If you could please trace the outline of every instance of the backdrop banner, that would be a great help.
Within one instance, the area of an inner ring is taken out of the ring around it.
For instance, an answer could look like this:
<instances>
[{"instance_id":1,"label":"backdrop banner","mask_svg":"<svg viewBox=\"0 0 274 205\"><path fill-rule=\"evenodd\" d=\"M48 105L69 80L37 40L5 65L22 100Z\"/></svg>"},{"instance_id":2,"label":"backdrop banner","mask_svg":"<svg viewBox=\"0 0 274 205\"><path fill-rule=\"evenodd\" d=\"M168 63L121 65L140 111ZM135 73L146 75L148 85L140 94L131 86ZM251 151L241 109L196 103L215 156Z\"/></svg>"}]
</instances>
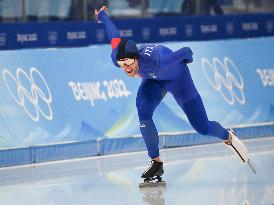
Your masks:
<instances>
[{"instance_id":1,"label":"backdrop banner","mask_svg":"<svg viewBox=\"0 0 274 205\"><path fill-rule=\"evenodd\" d=\"M130 78L120 69L113 65L110 57L111 49L109 45L101 45L82 48L52 49L35 49L0 52L0 148L2 149L75 142L82 142L100 138L121 138L140 134L135 101L137 91L141 78ZM216 120L226 127L244 125L253 125L274 121L274 55L273 37L264 38L248 40L228 40L200 42L175 42L163 43L174 51L187 45L192 48L194 55L194 62L189 65L195 84L203 99L210 120ZM160 132L172 132L193 130L183 112L169 93L155 111L154 117L155 123ZM205 135L203 140L213 138Z\"/></svg>"},{"instance_id":2,"label":"backdrop banner","mask_svg":"<svg viewBox=\"0 0 274 205\"><path fill-rule=\"evenodd\" d=\"M150 18L123 20L113 20L118 29L121 37L135 40L137 42L155 42L178 41L198 41L207 40L226 39L243 38L269 36L274 36L274 13L267 14L248 14L209 16L193 16L189 17L183 16L178 16ZM105 27L103 23L89 22L32 22L28 23L0 23L0 50L28 48L68 47L85 46L97 44L103 44L108 43Z\"/></svg>"}]
</instances>

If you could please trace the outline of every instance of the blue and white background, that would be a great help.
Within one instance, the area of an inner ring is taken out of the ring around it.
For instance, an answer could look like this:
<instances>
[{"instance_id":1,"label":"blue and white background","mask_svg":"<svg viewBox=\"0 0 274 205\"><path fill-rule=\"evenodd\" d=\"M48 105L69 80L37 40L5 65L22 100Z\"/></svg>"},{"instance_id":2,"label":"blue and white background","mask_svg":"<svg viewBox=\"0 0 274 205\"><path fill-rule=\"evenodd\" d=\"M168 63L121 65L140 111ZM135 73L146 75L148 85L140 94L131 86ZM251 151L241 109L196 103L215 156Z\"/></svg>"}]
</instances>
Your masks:
<instances>
[{"instance_id":1,"label":"blue and white background","mask_svg":"<svg viewBox=\"0 0 274 205\"><path fill-rule=\"evenodd\" d=\"M139 134L138 120L135 105L136 94L141 78L128 78L120 69L113 66L110 57L111 50L109 45L102 45L83 48L63 49L41 49L10 51L0 52L0 149L90 140L105 137L109 138L124 137ZM210 119L218 121L226 127L237 125L245 125L274 121L274 61L273 57L274 49L274 37L245 40L235 40L199 42L181 42L163 43L174 51L186 45L191 47L194 53L194 62L189 65L195 83L202 97ZM184 114L176 104L171 95L168 95L159 106L154 115L154 119L159 132L171 132L192 130Z\"/></svg>"}]
</instances>

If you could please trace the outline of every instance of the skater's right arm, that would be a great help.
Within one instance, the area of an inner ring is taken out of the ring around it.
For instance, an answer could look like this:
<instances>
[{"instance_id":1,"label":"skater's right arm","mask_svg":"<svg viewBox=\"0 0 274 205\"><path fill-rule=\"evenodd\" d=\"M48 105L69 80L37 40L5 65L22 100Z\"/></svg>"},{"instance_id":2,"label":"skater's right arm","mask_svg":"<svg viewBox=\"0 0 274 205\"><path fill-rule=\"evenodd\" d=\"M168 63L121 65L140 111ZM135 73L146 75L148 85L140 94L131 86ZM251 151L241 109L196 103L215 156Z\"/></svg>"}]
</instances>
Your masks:
<instances>
[{"instance_id":1,"label":"skater's right arm","mask_svg":"<svg viewBox=\"0 0 274 205\"><path fill-rule=\"evenodd\" d=\"M163 57L160 62L161 62L161 66L165 68L167 67L171 67L178 63L179 63L183 62L187 64L192 62L193 60L193 54L192 50L188 47L184 47L174 52L168 54Z\"/></svg>"},{"instance_id":2,"label":"skater's right arm","mask_svg":"<svg viewBox=\"0 0 274 205\"><path fill-rule=\"evenodd\" d=\"M112 60L115 66L120 67L117 63L116 58L117 52L117 48L119 44L121 41L120 35L118 30L111 20L110 19L106 12L107 8L106 6L103 6L99 11L95 10L95 14L99 20L103 22L105 25L107 35L109 40L110 40L112 48L112 55L111 53Z\"/></svg>"}]
</instances>

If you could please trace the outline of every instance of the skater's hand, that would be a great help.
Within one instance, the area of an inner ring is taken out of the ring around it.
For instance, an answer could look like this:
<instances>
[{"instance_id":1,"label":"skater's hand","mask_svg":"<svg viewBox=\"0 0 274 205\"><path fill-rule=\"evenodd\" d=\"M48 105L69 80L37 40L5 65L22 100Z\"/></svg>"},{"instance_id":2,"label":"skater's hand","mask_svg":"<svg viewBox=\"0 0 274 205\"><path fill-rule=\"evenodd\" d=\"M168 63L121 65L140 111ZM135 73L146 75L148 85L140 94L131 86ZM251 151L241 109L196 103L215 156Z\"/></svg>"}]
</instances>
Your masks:
<instances>
[{"instance_id":1,"label":"skater's hand","mask_svg":"<svg viewBox=\"0 0 274 205\"><path fill-rule=\"evenodd\" d=\"M99 11L96 9L95 10L95 15L97 19L99 14L102 10L103 11L107 12L108 10L107 6L102 6Z\"/></svg>"},{"instance_id":2,"label":"skater's hand","mask_svg":"<svg viewBox=\"0 0 274 205\"><path fill-rule=\"evenodd\" d=\"M192 50L188 47L183 47L182 50L184 54L185 58L183 61L185 64L188 64L193 62L193 54Z\"/></svg>"}]
</instances>

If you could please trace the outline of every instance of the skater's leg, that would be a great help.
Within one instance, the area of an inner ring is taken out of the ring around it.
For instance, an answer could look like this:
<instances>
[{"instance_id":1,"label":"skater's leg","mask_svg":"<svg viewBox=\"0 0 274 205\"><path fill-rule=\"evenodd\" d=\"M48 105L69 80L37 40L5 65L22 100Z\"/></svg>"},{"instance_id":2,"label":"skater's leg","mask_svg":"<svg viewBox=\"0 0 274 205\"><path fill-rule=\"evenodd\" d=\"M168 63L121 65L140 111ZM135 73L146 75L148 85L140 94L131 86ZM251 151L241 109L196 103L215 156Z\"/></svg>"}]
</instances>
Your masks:
<instances>
[{"instance_id":1,"label":"skater's leg","mask_svg":"<svg viewBox=\"0 0 274 205\"><path fill-rule=\"evenodd\" d=\"M217 137L223 140L229 147L243 162L247 162L252 167L247 150L245 146L237 137L232 131L228 131L224 128L216 121L209 121L202 101L200 96L194 84L188 69L185 69L184 75L178 77L178 79L169 83L165 83L165 88L172 93L175 99L179 105L184 111L187 116L190 123L195 130L204 135L209 135ZM253 172L255 173L254 167Z\"/></svg>"},{"instance_id":2,"label":"skater's leg","mask_svg":"<svg viewBox=\"0 0 274 205\"><path fill-rule=\"evenodd\" d=\"M159 147L158 149L159 142L159 138L157 130L154 123L152 119L148 119L146 120L140 120L140 130L146 145L149 157L152 159L154 159L159 158ZM160 159L156 159L158 160Z\"/></svg>"},{"instance_id":3,"label":"skater's leg","mask_svg":"<svg viewBox=\"0 0 274 205\"><path fill-rule=\"evenodd\" d=\"M159 104L163 98L165 94L165 92L160 83L153 80L144 80L140 86L137 94L136 103L140 124L140 130L146 145L148 152L149 157L156 160L160 161L158 157L159 157L159 150L158 146L159 142L159 138L157 130L154 123L152 119L153 114L156 108Z\"/></svg>"},{"instance_id":4,"label":"skater's leg","mask_svg":"<svg viewBox=\"0 0 274 205\"><path fill-rule=\"evenodd\" d=\"M219 124L218 122L214 121L209 121L201 98L199 94L198 96L188 102L182 103L183 101L182 96L176 96L175 98L177 102L182 108L187 116L188 119L190 123L195 130L201 134L206 135L210 135L216 137L217 137L223 140L227 140L229 136L228 131Z\"/></svg>"},{"instance_id":5,"label":"skater's leg","mask_svg":"<svg viewBox=\"0 0 274 205\"><path fill-rule=\"evenodd\" d=\"M189 120L189 121L195 130L204 135L209 135L217 137L223 140L229 147L233 152L236 156L238 156L241 161L245 163L247 162L251 167L254 173L256 173L255 170L251 164L249 155L246 147L237 137L232 131L228 131L219 124L218 122L214 121L209 121L207 117L206 112L204 107L200 95L192 100L186 103L185 103L181 106L186 114ZM180 106L180 98L176 98L177 101Z\"/></svg>"},{"instance_id":6,"label":"skater's leg","mask_svg":"<svg viewBox=\"0 0 274 205\"><path fill-rule=\"evenodd\" d=\"M190 123L195 130L200 133L204 135L210 135L219 138L223 140L228 140L228 131L221 126L218 122L213 121L209 121L202 101L200 96L195 86L188 68L182 64L181 68L183 72L178 78L172 81L164 83L165 87L168 91L172 93L179 106L183 109Z\"/></svg>"}]
</instances>

